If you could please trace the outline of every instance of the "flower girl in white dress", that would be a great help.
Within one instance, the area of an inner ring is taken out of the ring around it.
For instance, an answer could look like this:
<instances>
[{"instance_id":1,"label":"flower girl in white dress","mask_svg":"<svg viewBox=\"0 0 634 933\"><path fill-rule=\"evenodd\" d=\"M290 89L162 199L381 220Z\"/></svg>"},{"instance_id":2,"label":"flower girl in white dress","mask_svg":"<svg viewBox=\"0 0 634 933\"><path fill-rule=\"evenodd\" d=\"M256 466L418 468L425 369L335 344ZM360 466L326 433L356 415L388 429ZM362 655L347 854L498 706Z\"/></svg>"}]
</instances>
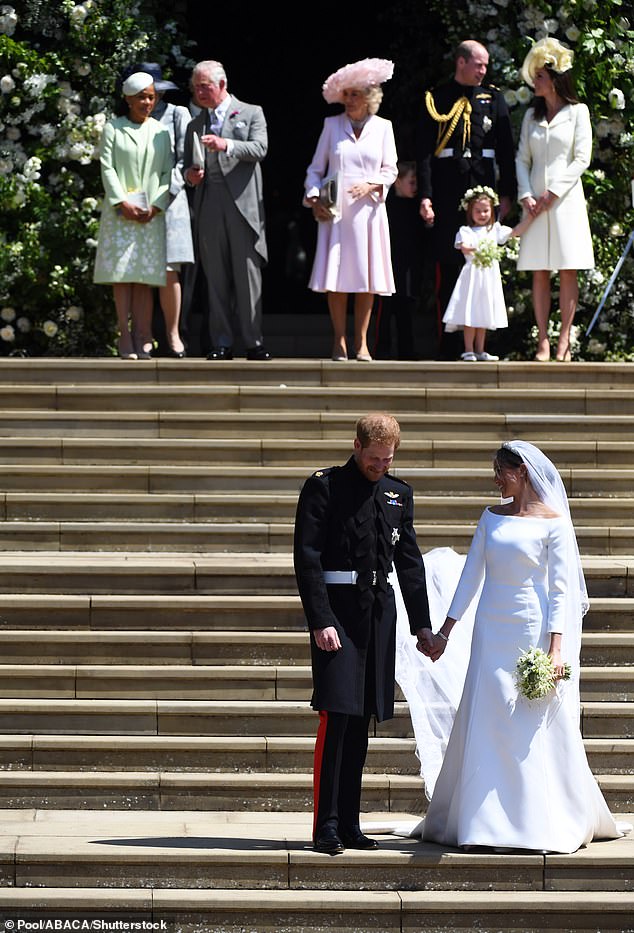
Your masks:
<instances>
[{"instance_id":1,"label":"flower girl in white dress","mask_svg":"<svg viewBox=\"0 0 634 933\"><path fill-rule=\"evenodd\" d=\"M467 224L461 227L456 235L455 246L465 255L465 264L461 271L443 317L446 332L464 329L464 352L460 355L463 361L496 361L500 358L485 351L486 331L507 327L508 323L499 264L500 247L513 237L520 236L534 219L530 215L514 228L501 225L495 218L494 211L499 202L496 192L488 186L477 186L466 191L460 206L466 213Z\"/></svg>"}]
</instances>

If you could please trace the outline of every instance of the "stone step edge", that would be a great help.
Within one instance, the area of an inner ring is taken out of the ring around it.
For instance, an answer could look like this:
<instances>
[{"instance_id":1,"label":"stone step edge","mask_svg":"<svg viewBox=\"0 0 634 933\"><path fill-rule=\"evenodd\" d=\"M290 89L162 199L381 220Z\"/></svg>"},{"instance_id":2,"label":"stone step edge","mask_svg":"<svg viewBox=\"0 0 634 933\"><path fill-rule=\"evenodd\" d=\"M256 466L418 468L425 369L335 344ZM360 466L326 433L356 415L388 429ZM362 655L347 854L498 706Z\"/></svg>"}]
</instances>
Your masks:
<instances>
[{"instance_id":1,"label":"stone step edge","mask_svg":"<svg viewBox=\"0 0 634 933\"><path fill-rule=\"evenodd\" d=\"M198 911L214 915L251 910L285 914L303 910L310 914L369 913L390 912L398 926L389 929L401 929L397 919L412 912L434 912L448 914L500 915L527 912L535 913L536 929L543 929L539 914L569 914L571 923L588 912L603 912L608 923L610 914L634 914L634 893L625 891L482 891L404 891L342 890L338 891L286 889L281 890L162 888L18 888L0 888L0 909L6 912L10 907L22 911L34 910L44 918L46 912L67 911L80 916L101 910L141 913L156 921L163 914L192 915ZM582 930L587 928L576 924L575 929Z\"/></svg>"},{"instance_id":2,"label":"stone step edge","mask_svg":"<svg viewBox=\"0 0 634 933\"><path fill-rule=\"evenodd\" d=\"M26 750L48 750L83 747L96 750L100 747L143 750L163 747L175 750L262 750L313 751L316 736L292 735L275 736L267 735L258 736L230 735L213 736L205 735L191 736L163 734L115 735L94 734L60 735L42 733L22 734L0 733L0 750L11 748ZM634 738L593 738L584 738L585 751L609 753L634 753ZM414 737L391 737L369 736L370 751L409 751L415 749Z\"/></svg>"},{"instance_id":3,"label":"stone step edge","mask_svg":"<svg viewBox=\"0 0 634 933\"><path fill-rule=\"evenodd\" d=\"M281 663L245 664L199 664L167 663L147 665L139 663L133 664L82 663L60 664L41 662L21 663L0 663L0 669L3 678L36 678L44 677L53 679L102 678L140 679L144 677L193 680L209 678L227 679L232 678L240 681L259 680L281 681L304 680L311 676L311 667L307 664L292 665ZM581 668L581 680L634 681L634 664L627 666L586 665Z\"/></svg>"},{"instance_id":4,"label":"stone step edge","mask_svg":"<svg viewBox=\"0 0 634 933\"><path fill-rule=\"evenodd\" d=\"M117 790L119 788L154 789L193 791L199 788L208 795L218 791L223 796L233 792L244 795L251 791L265 790L274 796L277 791L284 788L304 791L312 795L313 777L312 772L257 772L241 773L206 771L187 772L163 770L131 771L49 771L14 770L0 772L0 789L9 790L22 786L45 789L68 788ZM381 791L409 792L415 795L419 794L424 803L423 780L419 775L364 773L364 786L366 793ZM634 788L634 774L598 774L595 778L600 788L607 792L626 791L630 796Z\"/></svg>"},{"instance_id":5,"label":"stone step edge","mask_svg":"<svg viewBox=\"0 0 634 933\"><path fill-rule=\"evenodd\" d=\"M224 645L252 645L255 632L260 642L282 646L308 645L308 630L303 628L273 631L265 629L245 632L229 630L206 630L186 629L169 631L145 629L56 629L0 628L0 646L24 642L30 646L37 641L50 644L61 643L96 645L139 643L146 645L151 638L153 645L175 645L190 646L196 643ZM594 647L634 647L634 631L583 631L582 636L582 645ZM258 597L248 597L256 602L258 610L278 611L280 606L262 606ZM299 603L299 598L287 597L289 602L279 604L285 608ZM45 600L41 600L42 608L53 608ZM149 604L147 608L155 609L157 603L146 600ZM7 662L0 656L0 666L12 662ZM33 653L38 652L38 645L34 644ZM634 613L634 606L630 606L629 611ZM634 604L634 599L624 600ZM3 597L3 608L7 604ZM71 662L79 665L83 662ZM37 605L41 602L33 600Z\"/></svg>"}]
</instances>

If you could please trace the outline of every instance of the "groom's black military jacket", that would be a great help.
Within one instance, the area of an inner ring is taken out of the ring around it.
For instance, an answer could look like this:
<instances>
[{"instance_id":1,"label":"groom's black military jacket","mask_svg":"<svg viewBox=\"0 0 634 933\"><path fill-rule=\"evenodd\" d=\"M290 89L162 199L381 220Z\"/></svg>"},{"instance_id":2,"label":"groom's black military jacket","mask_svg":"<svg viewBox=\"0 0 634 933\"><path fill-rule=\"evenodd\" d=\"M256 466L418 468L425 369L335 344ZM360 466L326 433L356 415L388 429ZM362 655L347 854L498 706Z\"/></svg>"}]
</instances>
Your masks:
<instances>
[{"instance_id":1,"label":"groom's black military jacket","mask_svg":"<svg viewBox=\"0 0 634 933\"><path fill-rule=\"evenodd\" d=\"M376 482L367 481L352 456L345 466L316 471L306 482L299 497L295 528L294 561L298 587L309 629L336 628L342 645L340 650L332 652L319 650L311 637L313 680L312 708L356 715L373 712L380 721L393 716L396 618L395 598L387 576L394 562L413 632L430 625L424 566L413 527L413 492L409 485L387 474ZM326 584L323 571L357 571L358 578L355 584Z\"/></svg>"}]
</instances>

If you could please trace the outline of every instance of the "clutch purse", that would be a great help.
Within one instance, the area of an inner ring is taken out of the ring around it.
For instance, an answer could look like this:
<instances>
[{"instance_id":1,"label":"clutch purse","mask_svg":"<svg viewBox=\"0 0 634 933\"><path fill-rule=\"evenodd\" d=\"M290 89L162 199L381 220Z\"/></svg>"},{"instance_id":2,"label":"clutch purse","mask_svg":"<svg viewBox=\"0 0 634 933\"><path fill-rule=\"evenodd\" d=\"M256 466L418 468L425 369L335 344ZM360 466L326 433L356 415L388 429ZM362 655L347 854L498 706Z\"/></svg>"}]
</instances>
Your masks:
<instances>
[{"instance_id":1,"label":"clutch purse","mask_svg":"<svg viewBox=\"0 0 634 933\"><path fill-rule=\"evenodd\" d=\"M339 194L339 177L337 173L325 178L320 188L319 196L319 200L322 205L327 208L333 208L337 206Z\"/></svg>"},{"instance_id":2,"label":"clutch purse","mask_svg":"<svg viewBox=\"0 0 634 933\"><path fill-rule=\"evenodd\" d=\"M340 172L335 172L324 179L319 191L319 201L324 207L328 209L333 219L337 220L341 215L342 178Z\"/></svg>"}]
</instances>

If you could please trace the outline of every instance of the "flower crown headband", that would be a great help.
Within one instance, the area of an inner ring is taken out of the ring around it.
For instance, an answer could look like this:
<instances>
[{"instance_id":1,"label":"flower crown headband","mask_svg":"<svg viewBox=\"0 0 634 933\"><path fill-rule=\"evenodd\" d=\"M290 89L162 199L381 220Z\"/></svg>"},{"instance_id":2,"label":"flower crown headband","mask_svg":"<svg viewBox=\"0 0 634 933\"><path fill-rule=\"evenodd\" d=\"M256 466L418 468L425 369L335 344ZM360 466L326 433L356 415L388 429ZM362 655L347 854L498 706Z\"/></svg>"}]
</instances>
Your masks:
<instances>
[{"instance_id":1,"label":"flower crown headband","mask_svg":"<svg viewBox=\"0 0 634 933\"><path fill-rule=\"evenodd\" d=\"M463 196L459 206L462 210L466 211L472 202L481 198L486 198L492 201L494 206L499 206L499 199L497 194L493 189L488 186L478 185L467 190Z\"/></svg>"}]
</instances>

